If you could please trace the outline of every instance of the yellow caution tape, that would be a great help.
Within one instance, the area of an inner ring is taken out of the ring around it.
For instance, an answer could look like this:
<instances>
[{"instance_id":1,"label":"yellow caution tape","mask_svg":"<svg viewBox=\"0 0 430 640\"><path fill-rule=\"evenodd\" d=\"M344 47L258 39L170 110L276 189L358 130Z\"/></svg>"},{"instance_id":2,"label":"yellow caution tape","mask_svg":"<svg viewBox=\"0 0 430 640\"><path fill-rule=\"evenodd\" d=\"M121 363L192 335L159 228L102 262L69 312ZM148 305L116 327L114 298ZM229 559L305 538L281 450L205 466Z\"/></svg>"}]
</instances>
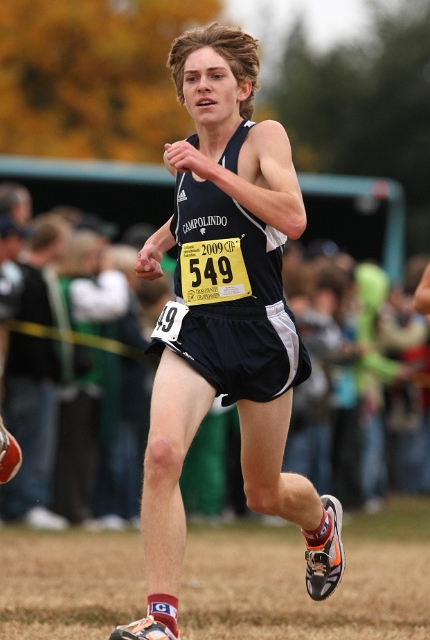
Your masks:
<instances>
[{"instance_id":1,"label":"yellow caution tape","mask_svg":"<svg viewBox=\"0 0 430 640\"><path fill-rule=\"evenodd\" d=\"M62 341L74 344L79 344L98 349L137 360L143 360L144 355L142 351L113 339L95 335L82 333L70 330L67 330L52 326L48 326L37 323L25 321L20 321L12 319L7 322L7 326L11 331L35 337Z\"/></svg>"}]
</instances>

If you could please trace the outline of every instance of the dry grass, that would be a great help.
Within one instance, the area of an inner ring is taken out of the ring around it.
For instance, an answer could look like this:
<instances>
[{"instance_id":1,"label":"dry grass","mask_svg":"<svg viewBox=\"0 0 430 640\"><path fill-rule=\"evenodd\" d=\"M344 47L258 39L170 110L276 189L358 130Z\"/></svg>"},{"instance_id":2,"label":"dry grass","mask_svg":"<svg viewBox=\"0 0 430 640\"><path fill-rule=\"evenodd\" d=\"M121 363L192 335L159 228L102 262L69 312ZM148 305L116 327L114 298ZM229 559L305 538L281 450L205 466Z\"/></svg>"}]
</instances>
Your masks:
<instances>
[{"instance_id":1,"label":"dry grass","mask_svg":"<svg viewBox=\"0 0 430 640\"><path fill-rule=\"evenodd\" d=\"M314 603L307 596L304 584L303 540L297 530L291 527L280 530L271 530L255 525L209 529L191 529L185 562L181 600L180 626L184 640L254 639L287 640L422 640L430 638L430 615L427 567L430 563L430 546L420 534L413 540L386 540L386 534L371 540L369 520L365 520L367 532L364 538L357 533L358 517L345 531L347 554L347 569L340 590L325 603ZM37 533L18 528L0 530L1 565L0 620L0 638L11 640L74 639L107 640L114 626L143 616L145 611L145 591L140 536L134 532L93 534L77 531L60 534ZM401 531L403 519L397 522L390 511L385 517ZM426 500L420 507L428 522L430 501ZM384 518L383 513L373 520L376 532ZM409 531L410 525L405 517L404 524Z\"/></svg>"}]
</instances>

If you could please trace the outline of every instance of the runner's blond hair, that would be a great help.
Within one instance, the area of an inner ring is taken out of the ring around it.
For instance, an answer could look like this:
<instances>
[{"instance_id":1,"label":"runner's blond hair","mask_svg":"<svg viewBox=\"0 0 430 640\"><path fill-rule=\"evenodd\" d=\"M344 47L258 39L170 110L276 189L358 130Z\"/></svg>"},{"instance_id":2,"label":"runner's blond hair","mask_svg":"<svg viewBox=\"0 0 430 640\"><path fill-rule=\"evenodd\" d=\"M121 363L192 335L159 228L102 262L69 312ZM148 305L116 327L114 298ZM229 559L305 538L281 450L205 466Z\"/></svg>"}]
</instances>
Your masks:
<instances>
[{"instance_id":1,"label":"runner's blond hair","mask_svg":"<svg viewBox=\"0 0 430 640\"><path fill-rule=\"evenodd\" d=\"M250 119L253 113L255 93L260 87L258 80L258 75L260 67L260 60L258 50L258 41L248 34L244 33L240 27L234 28L220 25L217 21L206 26L190 29L173 41L168 57L167 65L171 71L179 102L183 104L184 100L183 89L183 76L185 61L192 52L205 47L211 47L227 61L238 83L248 81L252 83L252 89L249 97L244 101L240 103L240 115L246 119Z\"/></svg>"}]
</instances>

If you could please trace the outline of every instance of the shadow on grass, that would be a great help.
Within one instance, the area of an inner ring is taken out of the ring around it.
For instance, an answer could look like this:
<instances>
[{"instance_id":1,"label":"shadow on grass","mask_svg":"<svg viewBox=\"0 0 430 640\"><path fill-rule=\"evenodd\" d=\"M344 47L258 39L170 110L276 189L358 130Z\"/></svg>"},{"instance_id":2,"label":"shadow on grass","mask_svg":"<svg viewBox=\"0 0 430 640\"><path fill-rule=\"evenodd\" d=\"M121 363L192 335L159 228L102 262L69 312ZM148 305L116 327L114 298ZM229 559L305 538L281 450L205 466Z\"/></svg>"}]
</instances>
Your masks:
<instances>
[{"instance_id":1,"label":"shadow on grass","mask_svg":"<svg viewBox=\"0 0 430 640\"><path fill-rule=\"evenodd\" d=\"M344 529L343 533L345 540L349 538L364 542L385 542L389 541L400 542L424 542L428 543L430 527L430 495L423 496L399 494L389 496L383 503L380 512L370 514L360 511L349 512L344 519ZM241 535L246 532L250 537L264 535L271 537L293 540L301 539L297 526L275 527L263 526L258 519L235 521L233 523L215 528L208 526L192 526L188 528L192 535L197 536L203 532L212 531L214 536L218 530L222 536L227 531L232 535Z\"/></svg>"},{"instance_id":2,"label":"shadow on grass","mask_svg":"<svg viewBox=\"0 0 430 640\"><path fill-rule=\"evenodd\" d=\"M256 627L291 626L306 628L314 628L325 624L329 628L341 628L350 626L377 627L379 631L392 628L394 622L370 616L365 618L337 613L324 615L295 612L294 615L274 616L263 612L259 614L247 612L241 613L235 610L225 610L217 613L193 612L186 612L181 615L181 626L184 630L199 629L206 629L216 625L224 625L228 628L244 625L251 625ZM127 623L132 620L140 619L141 612L117 612L101 607L79 607L67 610L14 608L0 611L0 623L14 622L25 626L34 622L67 626L78 624L90 627L100 627L109 626L113 628L120 623ZM397 629L429 628L430 634L430 626L406 621L402 622L396 621L395 625Z\"/></svg>"}]
</instances>

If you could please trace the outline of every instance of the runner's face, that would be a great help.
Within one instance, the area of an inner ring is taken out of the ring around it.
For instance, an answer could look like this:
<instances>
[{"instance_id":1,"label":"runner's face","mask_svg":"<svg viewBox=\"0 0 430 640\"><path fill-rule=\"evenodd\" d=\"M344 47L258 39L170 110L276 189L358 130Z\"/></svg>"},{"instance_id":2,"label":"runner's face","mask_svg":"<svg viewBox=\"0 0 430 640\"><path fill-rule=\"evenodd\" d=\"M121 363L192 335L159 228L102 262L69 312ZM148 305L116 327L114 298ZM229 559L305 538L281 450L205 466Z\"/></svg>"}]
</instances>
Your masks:
<instances>
[{"instance_id":1,"label":"runner's face","mask_svg":"<svg viewBox=\"0 0 430 640\"><path fill-rule=\"evenodd\" d=\"M232 116L239 116L240 103L249 95L249 83L245 83L244 87L240 87L227 61L210 47L205 47L195 51L188 56L184 66L184 79L183 84L184 104L194 121L207 125L220 123Z\"/></svg>"}]
</instances>

